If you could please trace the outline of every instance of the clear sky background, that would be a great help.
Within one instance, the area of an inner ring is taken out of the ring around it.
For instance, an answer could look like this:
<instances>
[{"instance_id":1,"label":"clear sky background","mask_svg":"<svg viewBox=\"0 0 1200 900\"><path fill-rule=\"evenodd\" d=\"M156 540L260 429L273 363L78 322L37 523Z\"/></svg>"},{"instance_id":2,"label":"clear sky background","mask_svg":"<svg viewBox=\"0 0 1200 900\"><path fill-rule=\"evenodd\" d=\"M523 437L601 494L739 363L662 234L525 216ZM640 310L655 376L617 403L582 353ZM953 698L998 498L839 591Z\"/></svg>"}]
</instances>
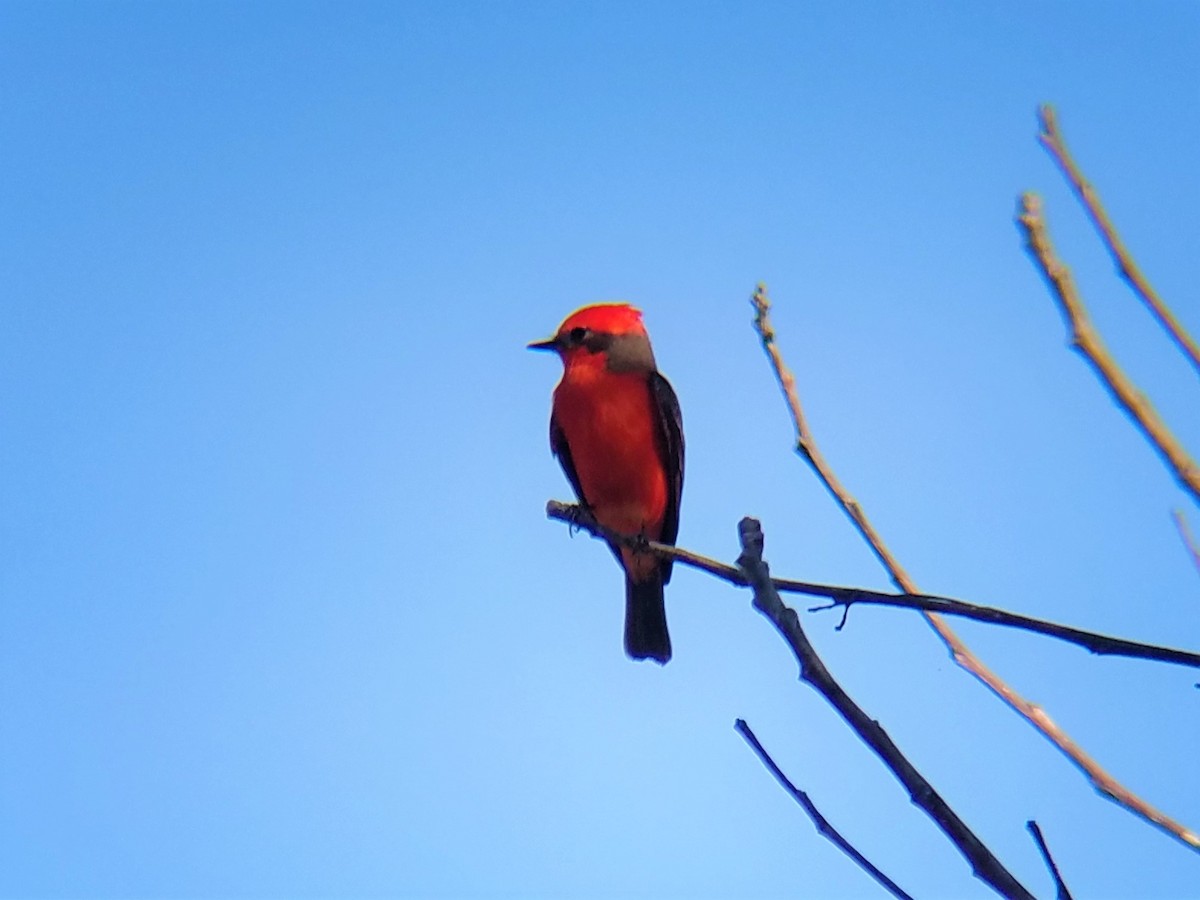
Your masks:
<instances>
[{"instance_id":1,"label":"clear sky background","mask_svg":"<svg viewBox=\"0 0 1200 900\"><path fill-rule=\"evenodd\" d=\"M823 450L923 589L1146 641L1200 648L1200 580L1168 517L1180 505L1200 533L1200 515L1077 357L1012 220L1021 190L1042 191L1051 229L1117 355L1195 452L1200 452L1200 384L1124 286L1035 136L1035 105L1054 101L1067 137L1154 283L1200 334L1200 4L1173 3L714 3L4 4L0 18L0 896L875 897L868 878L818 835L732 729L742 716L835 825L915 896L989 897L956 852L824 702L798 681L792 655L739 589L679 568L666 596L676 658L664 668L623 657L621 576L604 546L543 518L544 501L571 495L546 443L556 360L523 350L583 303L624 298L643 308L661 366L680 394L689 448L680 544L732 562L740 516L761 517L776 575L885 589L887 577L791 450L791 426L749 322L754 283L769 283L781 340ZM1200 857L1097 795L1067 760L956 665L914 613L858 608L842 633L832 613L802 616L833 672L1026 886L1044 898L1053 890L1023 823L1039 820L1077 897L1200 897ZM1091 655L1051 640L963 622L961 636L1133 791L1200 829L1200 694L1196 670Z\"/></svg>"}]
</instances>

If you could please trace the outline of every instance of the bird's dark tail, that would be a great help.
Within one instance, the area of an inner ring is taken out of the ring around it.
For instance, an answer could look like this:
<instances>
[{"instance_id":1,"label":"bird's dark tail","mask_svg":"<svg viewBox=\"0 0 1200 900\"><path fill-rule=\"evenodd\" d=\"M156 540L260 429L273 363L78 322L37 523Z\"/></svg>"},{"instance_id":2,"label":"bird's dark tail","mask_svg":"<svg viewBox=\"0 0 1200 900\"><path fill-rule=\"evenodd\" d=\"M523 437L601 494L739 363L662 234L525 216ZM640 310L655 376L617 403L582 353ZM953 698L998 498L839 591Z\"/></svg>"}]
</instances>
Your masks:
<instances>
[{"instance_id":1,"label":"bird's dark tail","mask_svg":"<svg viewBox=\"0 0 1200 900\"><path fill-rule=\"evenodd\" d=\"M645 581L635 582L626 575L626 607L624 640L625 650L628 656L634 659L653 659L660 664L665 664L670 660L672 653L665 613L662 579L658 572L653 577Z\"/></svg>"}]
</instances>

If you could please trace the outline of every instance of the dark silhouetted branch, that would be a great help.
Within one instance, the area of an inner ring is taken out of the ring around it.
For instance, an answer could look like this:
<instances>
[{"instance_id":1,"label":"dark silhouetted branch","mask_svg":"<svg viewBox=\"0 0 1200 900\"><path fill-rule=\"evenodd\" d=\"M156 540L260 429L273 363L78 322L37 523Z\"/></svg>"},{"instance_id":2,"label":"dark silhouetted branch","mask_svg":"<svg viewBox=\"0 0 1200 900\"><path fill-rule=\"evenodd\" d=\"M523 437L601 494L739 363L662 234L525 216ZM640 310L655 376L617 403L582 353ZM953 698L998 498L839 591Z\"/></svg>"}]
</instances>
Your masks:
<instances>
[{"instance_id":1,"label":"dark silhouetted branch","mask_svg":"<svg viewBox=\"0 0 1200 900\"><path fill-rule=\"evenodd\" d=\"M1200 836L1164 814L1128 790L1085 753L1045 711L1020 695L981 661L937 613L922 612L957 662L1044 735L1087 776L1096 790L1180 840L1194 850L1200 850ZM818 450L802 413L794 378L784 363L769 316L770 304L764 284L759 286L752 298L755 314L754 325L791 412L797 440L796 448L887 569L894 583L906 594L919 595L915 584L884 544L859 505L842 486Z\"/></svg>"},{"instance_id":2,"label":"dark silhouetted branch","mask_svg":"<svg viewBox=\"0 0 1200 900\"><path fill-rule=\"evenodd\" d=\"M575 528L583 530L592 535L631 549L642 549L662 557L666 557L704 571L739 586L748 586L744 576L738 568L691 552L678 547L647 540L636 536L626 535L603 526L583 506L551 500L546 505L547 518L564 522Z\"/></svg>"},{"instance_id":3,"label":"dark silhouetted branch","mask_svg":"<svg viewBox=\"0 0 1200 900\"><path fill-rule=\"evenodd\" d=\"M753 591L755 608L769 619L790 646L800 665L800 678L819 692L891 770L906 788L913 802L927 813L970 863L975 874L1002 895L1011 898L1033 898L1030 894L977 837L906 758L877 721L870 718L846 693L828 671L803 632L798 615L783 603L769 575L769 569L762 557L764 540L759 521L745 517L739 524L739 536L742 548L739 563Z\"/></svg>"},{"instance_id":4,"label":"dark silhouetted branch","mask_svg":"<svg viewBox=\"0 0 1200 900\"><path fill-rule=\"evenodd\" d=\"M997 609L948 598L928 595L897 595L848 590L840 596L830 596L830 605L815 607L809 611L820 611L859 603L916 609L932 612L963 617L993 624L1021 629L1053 637L1079 645L1098 655L1114 655L1155 660L1200 668L1200 653L1157 646L1116 638ZM818 590L806 590L799 593L817 594ZM840 595L844 589L834 588ZM785 584L779 589L788 590Z\"/></svg>"},{"instance_id":5,"label":"dark silhouetted branch","mask_svg":"<svg viewBox=\"0 0 1200 900\"><path fill-rule=\"evenodd\" d=\"M951 598L933 595L892 594L860 589L774 578L773 583L778 591L829 599L830 605L811 608L810 613L840 607L847 608L856 603L904 608L964 617L987 623L1020 629L1056 638L1079 645L1096 654L1148 659L1200 668L1200 653L1130 641ZM618 533L600 525L581 507L552 500L547 503L547 516L618 544L658 555L707 572L736 585L746 586L745 577L739 569L684 549Z\"/></svg>"},{"instance_id":6,"label":"dark silhouetted branch","mask_svg":"<svg viewBox=\"0 0 1200 900\"><path fill-rule=\"evenodd\" d=\"M799 789L789 780L762 745L746 721L739 718L734 725L736 729L750 745L763 763L781 785L805 811L812 820L820 834L830 840L895 897L912 900L910 896L868 860L831 825L812 802L805 792Z\"/></svg>"},{"instance_id":7,"label":"dark silhouetted branch","mask_svg":"<svg viewBox=\"0 0 1200 900\"><path fill-rule=\"evenodd\" d=\"M1057 900L1073 900L1072 896L1064 881L1044 839L1038 824L1033 820L1029 820L1026 827L1031 833L1046 864L1056 884L1056 894Z\"/></svg>"}]
</instances>

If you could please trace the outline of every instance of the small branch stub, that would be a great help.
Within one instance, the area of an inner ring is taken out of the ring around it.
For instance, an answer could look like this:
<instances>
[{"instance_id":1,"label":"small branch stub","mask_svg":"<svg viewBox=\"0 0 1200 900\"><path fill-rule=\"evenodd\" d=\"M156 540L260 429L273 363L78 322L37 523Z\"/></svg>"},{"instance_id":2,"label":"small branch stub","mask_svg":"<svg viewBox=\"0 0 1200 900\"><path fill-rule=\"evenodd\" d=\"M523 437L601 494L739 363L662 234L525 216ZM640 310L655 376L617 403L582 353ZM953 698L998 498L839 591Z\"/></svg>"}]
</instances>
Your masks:
<instances>
[{"instance_id":1,"label":"small branch stub","mask_svg":"<svg viewBox=\"0 0 1200 900\"><path fill-rule=\"evenodd\" d=\"M809 608L811 613L841 606L844 615L853 604L880 605L962 617L1000 626L1016 628L1074 643L1096 654L1146 659L1200 668L1200 653L1138 642L1109 636L947 597L922 594L897 594L778 578L771 578L776 591L825 598L830 602L825 606ZM566 523L573 531L577 529L639 552L651 553L709 573L734 585L745 586L747 582L741 569L676 546L649 541L639 536L623 535L600 526L583 506L551 500L546 504L547 517Z\"/></svg>"}]
</instances>

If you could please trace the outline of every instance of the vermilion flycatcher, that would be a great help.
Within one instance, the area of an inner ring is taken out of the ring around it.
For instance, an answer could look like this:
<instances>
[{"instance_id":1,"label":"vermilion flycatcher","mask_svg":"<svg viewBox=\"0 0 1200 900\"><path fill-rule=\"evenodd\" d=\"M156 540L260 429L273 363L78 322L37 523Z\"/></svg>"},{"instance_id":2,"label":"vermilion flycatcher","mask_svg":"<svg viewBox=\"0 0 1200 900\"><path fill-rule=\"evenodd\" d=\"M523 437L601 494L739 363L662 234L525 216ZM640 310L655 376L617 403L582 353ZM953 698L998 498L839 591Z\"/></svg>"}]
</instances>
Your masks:
<instances>
[{"instance_id":1,"label":"vermilion flycatcher","mask_svg":"<svg viewBox=\"0 0 1200 900\"><path fill-rule=\"evenodd\" d=\"M557 351L565 370L554 392L550 425L550 444L578 498L602 525L617 532L669 544L676 542L684 467L684 443L679 403L672 387L658 371L640 312L626 303L590 305L569 315L551 339L527 345L532 349ZM664 608L663 587L670 579L673 561L609 544L626 574L625 650L629 657L666 663L672 655Z\"/></svg>"}]
</instances>

